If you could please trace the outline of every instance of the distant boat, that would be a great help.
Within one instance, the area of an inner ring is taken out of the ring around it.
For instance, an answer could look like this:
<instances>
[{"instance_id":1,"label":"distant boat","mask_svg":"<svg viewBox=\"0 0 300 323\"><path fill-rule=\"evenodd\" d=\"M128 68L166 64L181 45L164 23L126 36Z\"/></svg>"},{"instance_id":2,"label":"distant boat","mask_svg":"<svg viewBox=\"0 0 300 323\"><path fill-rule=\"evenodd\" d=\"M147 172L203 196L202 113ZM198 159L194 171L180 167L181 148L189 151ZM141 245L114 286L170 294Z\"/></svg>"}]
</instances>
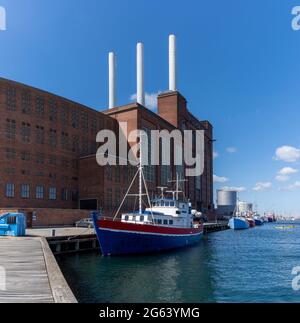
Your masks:
<instances>
[{"instance_id":1,"label":"distant boat","mask_svg":"<svg viewBox=\"0 0 300 323\"><path fill-rule=\"evenodd\" d=\"M249 229L249 223L245 218L241 217L234 217L230 219L229 223L229 227L234 230L242 230Z\"/></svg>"},{"instance_id":2,"label":"distant boat","mask_svg":"<svg viewBox=\"0 0 300 323\"><path fill-rule=\"evenodd\" d=\"M248 221L249 225L250 228L254 228L256 225L255 220L252 218L246 218L246 221Z\"/></svg>"},{"instance_id":3,"label":"distant boat","mask_svg":"<svg viewBox=\"0 0 300 323\"><path fill-rule=\"evenodd\" d=\"M260 216L256 216L254 217L255 225L257 226L261 226L265 223L264 222L263 218L259 217Z\"/></svg>"}]
</instances>

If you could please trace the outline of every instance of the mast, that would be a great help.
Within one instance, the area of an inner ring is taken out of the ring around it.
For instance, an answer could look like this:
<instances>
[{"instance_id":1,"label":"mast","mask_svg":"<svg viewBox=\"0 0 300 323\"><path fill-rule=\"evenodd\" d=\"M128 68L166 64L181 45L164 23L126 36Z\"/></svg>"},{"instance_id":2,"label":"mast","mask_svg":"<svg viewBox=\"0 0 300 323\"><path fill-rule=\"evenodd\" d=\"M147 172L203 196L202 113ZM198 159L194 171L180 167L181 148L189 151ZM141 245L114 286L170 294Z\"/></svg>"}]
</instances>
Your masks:
<instances>
[{"instance_id":1,"label":"mast","mask_svg":"<svg viewBox=\"0 0 300 323\"><path fill-rule=\"evenodd\" d=\"M140 130L140 144L139 161L139 214L142 214L142 201L143 187L142 189L143 183L143 178L142 173L143 169L142 162L142 130Z\"/></svg>"}]
</instances>

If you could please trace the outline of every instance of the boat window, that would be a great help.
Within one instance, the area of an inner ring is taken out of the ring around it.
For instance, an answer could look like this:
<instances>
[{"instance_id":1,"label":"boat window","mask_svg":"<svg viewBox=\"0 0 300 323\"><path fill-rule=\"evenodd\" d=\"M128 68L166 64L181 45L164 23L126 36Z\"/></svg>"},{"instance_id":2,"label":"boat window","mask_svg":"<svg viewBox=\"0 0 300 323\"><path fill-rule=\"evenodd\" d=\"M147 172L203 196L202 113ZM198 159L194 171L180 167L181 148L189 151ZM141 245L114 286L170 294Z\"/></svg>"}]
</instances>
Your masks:
<instances>
[{"instance_id":1,"label":"boat window","mask_svg":"<svg viewBox=\"0 0 300 323\"><path fill-rule=\"evenodd\" d=\"M165 202L165 206L169 207L170 206L170 202Z\"/></svg>"},{"instance_id":2,"label":"boat window","mask_svg":"<svg viewBox=\"0 0 300 323\"><path fill-rule=\"evenodd\" d=\"M170 206L174 207L175 206L175 202L173 200L170 204Z\"/></svg>"},{"instance_id":3,"label":"boat window","mask_svg":"<svg viewBox=\"0 0 300 323\"><path fill-rule=\"evenodd\" d=\"M158 219L157 222L157 224L162 224L162 220L160 219Z\"/></svg>"},{"instance_id":4,"label":"boat window","mask_svg":"<svg viewBox=\"0 0 300 323\"><path fill-rule=\"evenodd\" d=\"M163 223L164 225L168 225L168 220L164 220Z\"/></svg>"},{"instance_id":5,"label":"boat window","mask_svg":"<svg viewBox=\"0 0 300 323\"><path fill-rule=\"evenodd\" d=\"M140 216L140 221L143 222L144 220L144 216Z\"/></svg>"},{"instance_id":6,"label":"boat window","mask_svg":"<svg viewBox=\"0 0 300 323\"><path fill-rule=\"evenodd\" d=\"M173 225L173 220L169 220L169 225Z\"/></svg>"},{"instance_id":7,"label":"boat window","mask_svg":"<svg viewBox=\"0 0 300 323\"><path fill-rule=\"evenodd\" d=\"M129 220L129 216L127 214L125 217L125 221L128 221Z\"/></svg>"}]
</instances>

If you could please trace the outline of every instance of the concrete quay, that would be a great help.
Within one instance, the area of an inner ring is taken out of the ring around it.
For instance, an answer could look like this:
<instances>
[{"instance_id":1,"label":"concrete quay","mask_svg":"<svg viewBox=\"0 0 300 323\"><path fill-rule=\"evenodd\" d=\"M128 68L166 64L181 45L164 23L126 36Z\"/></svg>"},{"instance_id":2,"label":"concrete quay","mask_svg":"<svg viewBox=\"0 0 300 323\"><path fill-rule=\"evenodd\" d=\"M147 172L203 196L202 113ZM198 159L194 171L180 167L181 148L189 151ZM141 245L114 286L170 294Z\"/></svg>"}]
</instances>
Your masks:
<instances>
[{"instance_id":1,"label":"concrete quay","mask_svg":"<svg viewBox=\"0 0 300 323\"><path fill-rule=\"evenodd\" d=\"M1 282L0 287L0 303L78 303L66 281L53 255L45 238L41 237L25 237L20 238L0 237L0 276Z\"/></svg>"}]
</instances>

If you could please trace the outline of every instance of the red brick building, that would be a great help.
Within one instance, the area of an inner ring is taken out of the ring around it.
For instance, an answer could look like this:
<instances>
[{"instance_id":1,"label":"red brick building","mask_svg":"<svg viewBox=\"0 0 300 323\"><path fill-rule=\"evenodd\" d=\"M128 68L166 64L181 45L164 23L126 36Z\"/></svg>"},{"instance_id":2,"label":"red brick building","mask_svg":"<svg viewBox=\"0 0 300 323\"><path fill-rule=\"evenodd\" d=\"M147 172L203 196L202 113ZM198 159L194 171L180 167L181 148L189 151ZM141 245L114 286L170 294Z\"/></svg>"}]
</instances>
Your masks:
<instances>
[{"instance_id":1,"label":"red brick building","mask_svg":"<svg viewBox=\"0 0 300 323\"><path fill-rule=\"evenodd\" d=\"M100 112L50 93L15 82L0 78L0 149L1 153L0 166L0 209L10 208L43 212L49 217L53 208L53 218L59 213L62 217L71 210L102 208L108 214L113 214L121 201L136 170L133 166L98 166L95 156L97 150L96 135L101 129L109 129L118 134L118 122L128 122L128 131L135 129L155 130L194 129L205 130L205 172L200 178L190 178L185 184L185 193L197 209L208 210L213 207L213 180L212 127L208 121L200 121L188 111L186 101L180 93L175 91L162 94L158 97L158 115L138 104L131 104ZM177 170L173 167L149 166L145 171L150 193L153 197L157 192L157 186L170 186L168 180L175 177ZM130 209L134 207L135 201L128 200L123 209ZM76 211L79 217L85 214Z\"/></svg>"}]
</instances>

